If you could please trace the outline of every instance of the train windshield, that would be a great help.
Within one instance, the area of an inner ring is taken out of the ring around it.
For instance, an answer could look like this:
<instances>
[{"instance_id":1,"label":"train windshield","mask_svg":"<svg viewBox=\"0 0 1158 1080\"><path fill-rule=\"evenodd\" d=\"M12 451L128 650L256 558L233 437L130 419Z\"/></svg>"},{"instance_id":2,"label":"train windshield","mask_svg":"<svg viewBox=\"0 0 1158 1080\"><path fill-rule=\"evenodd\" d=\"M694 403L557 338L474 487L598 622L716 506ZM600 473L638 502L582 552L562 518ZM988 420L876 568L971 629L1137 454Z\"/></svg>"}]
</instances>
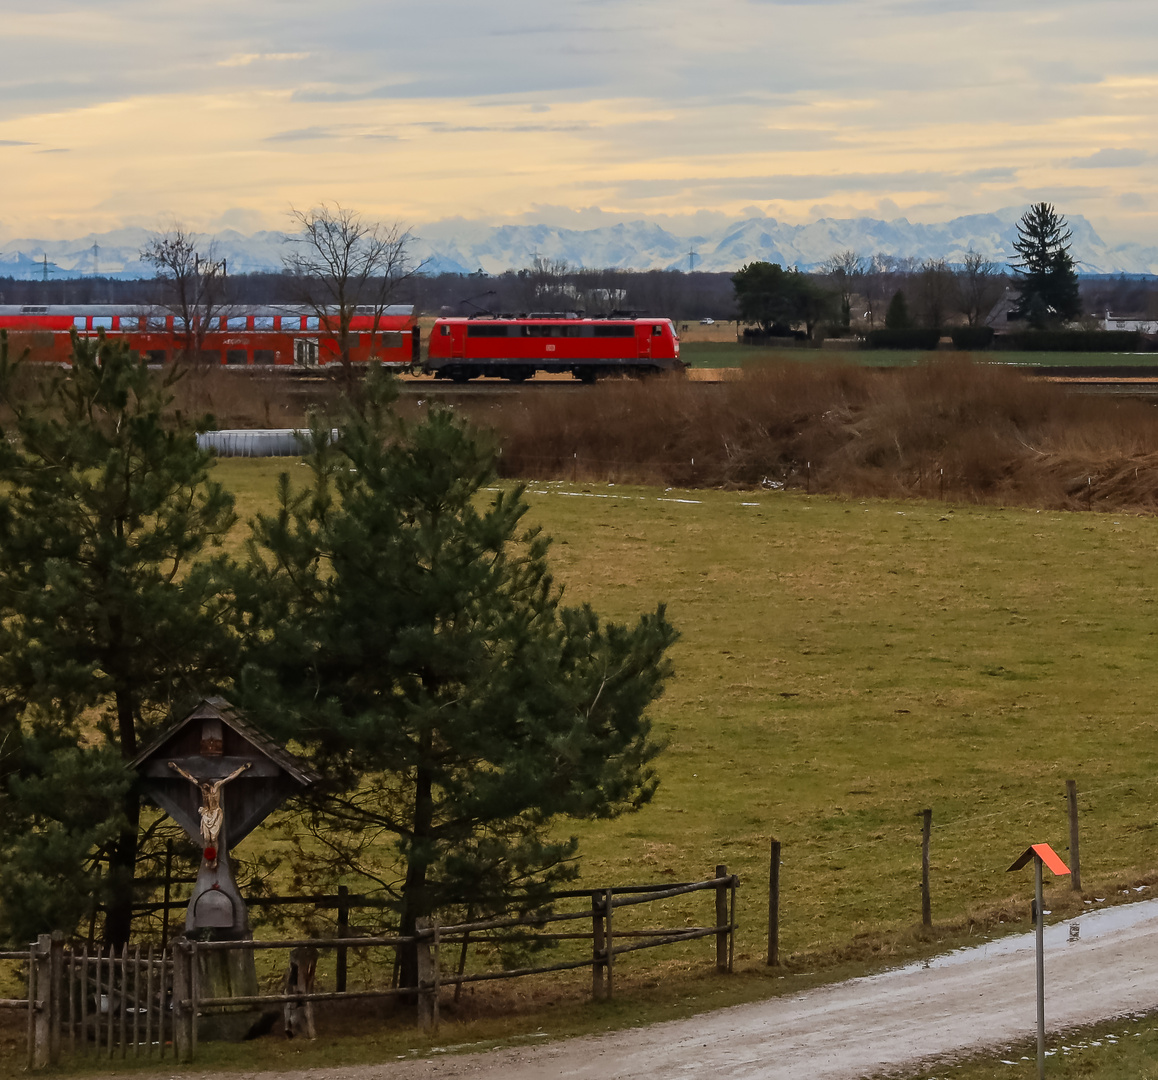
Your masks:
<instances>
[{"instance_id":1,"label":"train windshield","mask_svg":"<svg viewBox=\"0 0 1158 1080\"><path fill-rule=\"evenodd\" d=\"M678 340L678 335L675 324L672 320L667 320L672 333L672 336Z\"/></svg>"}]
</instances>

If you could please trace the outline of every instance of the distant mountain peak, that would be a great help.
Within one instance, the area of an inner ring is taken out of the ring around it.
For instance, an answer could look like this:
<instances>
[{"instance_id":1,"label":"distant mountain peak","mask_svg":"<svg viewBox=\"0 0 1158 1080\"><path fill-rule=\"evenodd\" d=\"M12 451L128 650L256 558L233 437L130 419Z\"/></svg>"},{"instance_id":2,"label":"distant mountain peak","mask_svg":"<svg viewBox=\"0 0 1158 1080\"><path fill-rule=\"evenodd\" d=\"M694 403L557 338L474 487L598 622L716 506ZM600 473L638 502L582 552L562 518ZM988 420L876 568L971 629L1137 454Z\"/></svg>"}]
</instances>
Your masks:
<instances>
[{"instance_id":1,"label":"distant mountain peak","mask_svg":"<svg viewBox=\"0 0 1158 1080\"><path fill-rule=\"evenodd\" d=\"M413 227L413 254L428 273L498 273L530 267L536 256L576 268L687 269L691 251L696 271L734 272L747 262L765 260L810 271L838 252L852 250L865 257L878 253L921 260L931 258L959 262L970 248L1004 264L1014 259L1013 238L1024 207L1012 207L986 213L969 214L941 223L914 223L903 217L888 222L870 217L824 218L805 224L787 224L770 217L739 218L708 233L680 234L647 219L629 219L597 228L577 229L545 224L495 225L458 217ZM0 245L0 276L35 277L44 272L45 258L53 277L89 276L144 277L150 274L137 255L151 233L144 229L127 227L70 241L15 239ZM1158 274L1158 247L1135 243L1108 247L1085 217L1071 214L1072 252L1082 273ZM213 238L218 256L227 259L231 272L280 271L286 235L266 230L248 236L227 228Z\"/></svg>"}]
</instances>

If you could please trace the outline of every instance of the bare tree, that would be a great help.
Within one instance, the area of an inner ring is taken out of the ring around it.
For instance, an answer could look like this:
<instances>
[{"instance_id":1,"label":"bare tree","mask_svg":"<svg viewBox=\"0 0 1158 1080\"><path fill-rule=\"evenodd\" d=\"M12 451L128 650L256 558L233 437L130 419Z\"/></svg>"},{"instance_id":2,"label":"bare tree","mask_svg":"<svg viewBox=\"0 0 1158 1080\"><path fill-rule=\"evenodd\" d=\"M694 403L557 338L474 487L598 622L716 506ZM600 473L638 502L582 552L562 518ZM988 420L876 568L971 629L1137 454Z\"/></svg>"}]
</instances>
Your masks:
<instances>
[{"instance_id":1,"label":"bare tree","mask_svg":"<svg viewBox=\"0 0 1158 1080\"><path fill-rule=\"evenodd\" d=\"M373 316L371 334L376 338L382 317L399 285L419 270L410 261L411 233L397 223L390 225L364 221L357 212L337 204L324 204L306 211L291 209L290 213L299 230L286 239L290 247L282 263L296 283L299 302L315 313L334 334L345 378L352 379L351 351L355 341L350 325L359 308L368 309Z\"/></svg>"},{"instance_id":2,"label":"bare tree","mask_svg":"<svg viewBox=\"0 0 1158 1080\"><path fill-rule=\"evenodd\" d=\"M930 328L939 329L944 325L946 317L954 299L955 283L953 272L944 258L936 259L928 258L921 265L917 279L919 304L923 323Z\"/></svg>"},{"instance_id":3,"label":"bare tree","mask_svg":"<svg viewBox=\"0 0 1158 1080\"><path fill-rule=\"evenodd\" d=\"M965 315L969 326L985 325L991 313L1004 293L1007 284L1005 275L1001 268L985 256L970 249L966 254L957 275L957 290L958 310Z\"/></svg>"},{"instance_id":4,"label":"bare tree","mask_svg":"<svg viewBox=\"0 0 1158 1080\"><path fill-rule=\"evenodd\" d=\"M864 276L862 258L854 251L850 249L835 253L821 264L820 272L828 278L830 284L838 293L840 297L841 324L846 330L850 327L853 295L860 283L860 279Z\"/></svg>"},{"instance_id":5,"label":"bare tree","mask_svg":"<svg viewBox=\"0 0 1158 1080\"><path fill-rule=\"evenodd\" d=\"M865 316L869 322L870 328L875 328L875 318L879 310L886 308L891 299L899 289L909 288L916 264L914 258L895 256L879 252L870 257L862 275L861 288L866 304Z\"/></svg>"},{"instance_id":6,"label":"bare tree","mask_svg":"<svg viewBox=\"0 0 1158 1080\"><path fill-rule=\"evenodd\" d=\"M154 267L160 287L155 302L174 316L174 337L182 342L181 351L186 362L199 360L206 335L221 315L227 300L227 267L225 258L218 258L214 242L200 237L175 223L167 231L153 236L139 252L140 259Z\"/></svg>"}]
</instances>

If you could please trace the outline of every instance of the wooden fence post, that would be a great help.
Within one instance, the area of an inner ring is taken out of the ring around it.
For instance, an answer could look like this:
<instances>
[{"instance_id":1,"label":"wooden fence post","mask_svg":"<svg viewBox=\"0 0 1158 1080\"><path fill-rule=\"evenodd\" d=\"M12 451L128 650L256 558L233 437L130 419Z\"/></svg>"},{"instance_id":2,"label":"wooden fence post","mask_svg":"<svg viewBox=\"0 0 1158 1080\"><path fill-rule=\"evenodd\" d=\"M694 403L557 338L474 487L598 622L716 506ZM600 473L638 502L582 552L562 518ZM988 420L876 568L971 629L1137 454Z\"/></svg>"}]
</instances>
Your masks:
<instances>
[{"instance_id":1,"label":"wooden fence post","mask_svg":"<svg viewBox=\"0 0 1158 1080\"><path fill-rule=\"evenodd\" d=\"M30 1005L35 1011L33 1023L33 1042L32 1067L39 1070L51 1064L52 1021L51 936L42 933L31 947L29 991Z\"/></svg>"},{"instance_id":2,"label":"wooden fence post","mask_svg":"<svg viewBox=\"0 0 1158 1080\"><path fill-rule=\"evenodd\" d=\"M172 874L173 842L170 838L166 843L162 921L162 934L161 939L163 947L168 944L170 913Z\"/></svg>"},{"instance_id":3,"label":"wooden fence post","mask_svg":"<svg viewBox=\"0 0 1158 1080\"><path fill-rule=\"evenodd\" d=\"M932 927L930 886L929 879L929 854L932 814L932 809L924 809L922 813L923 822L922 829L922 925L926 927Z\"/></svg>"},{"instance_id":4,"label":"wooden fence post","mask_svg":"<svg viewBox=\"0 0 1158 1080\"><path fill-rule=\"evenodd\" d=\"M1069 813L1070 837L1070 852L1071 886L1074 891L1081 892L1081 881L1079 843L1079 828L1076 781L1071 779L1066 781Z\"/></svg>"},{"instance_id":5,"label":"wooden fence post","mask_svg":"<svg viewBox=\"0 0 1158 1080\"><path fill-rule=\"evenodd\" d=\"M767 966L778 966L779 936L780 874L781 852L781 842L774 838L771 841L769 880L768 933Z\"/></svg>"},{"instance_id":6,"label":"wooden fence post","mask_svg":"<svg viewBox=\"0 0 1158 1080\"><path fill-rule=\"evenodd\" d=\"M349 891L347 885L338 885L337 936L341 938L348 936L349 921ZM337 948L336 971L336 991L345 992L347 988L347 949L344 945Z\"/></svg>"},{"instance_id":7,"label":"wooden fence post","mask_svg":"<svg viewBox=\"0 0 1158 1080\"><path fill-rule=\"evenodd\" d=\"M192 966L189 946L184 940L176 939L172 946L173 968L172 988L173 1002L173 1036L175 1056L179 1063L188 1063L192 1061L193 1051L193 1031L196 1021L193 1011L192 992Z\"/></svg>"},{"instance_id":8,"label":"wooden fence post","mask_svg":"<svg viewBox=\"0 0 1158 1080\"><path fill-rule=\"evenodd\" d=\"M424 1032L432 1031L436 1024L436 1003L434 997L435 982L433 976L433 971L430 936L422 932L429 930L431 924L428 918L416 919L416 927L418 938L416 943L418 996L418 1017L420 1029Z\"/></svg>"},{"instance_id":9,"label":"wooden fence post","mask_svg":"<svg viewBox=\"0 0 1158 1080\"><path fill-rule=\"evenodd\" d=\"M65 1014L66 997L63 984L65 940L62 932L55 932L50 935L49 951L49 1060L51 1065L58 1065L62 1048L62 1031Z\"/></svg>"},{"instance_id":10,"label":"wooden fence post","mask_svg":"<svg viewBox=\"0 0 1158 1080\"><path fill-rule=\"evenodd\" d=\"M39 999L42 992L40 975L42 970L41 945L48 935L41 935L36 942L31 943L29 949L28 992L28 1018L27 1025L28 1047L28 1067L30 1071L45 1067L47 1063L47 1040L42 1031L42 1017L44 1010L40 1005Z\"/></svg>"},{"instance_id":11,"label":"wooden fence post","mask_svg":"<svg viewBox=\"0 0 1158 1080\"><path fill-rule=\"evenodd\" d=\"M604 912L604 925L606 989L606 995L609 1000L613 996L614 988L614 971L613 916L613 890L609 888L605 891Z\"/></svg>"},{"instance_id":12,"label":"wooden fence post","mask_svg":"<svg viewBox=\"0 0 1158 1080\"><path fill-rule=\"evenodd\" d=\"M738 884L738 876L734 874L730 878L729 901L728 973L733 973L734 967L735 933L736 927L736 899Z\"/></svg>"},{"instance_id":13,"label":"wooden fence post","mask_svg":"<svg viewBox=\"0 0 1158 1080\"><path fill-rule=\"evenodd\" d=\"M716 925L717 929L716 940L716 964L718 972L726 972L728 968L728 932L725 928L728 921L728 897L726 884L718 883L715 892ZM727 865L720 864L715 867L715 879L727 878Z\"/></svg>"},{"instance_id":14,"label":"wooden fence post","mask_svg":"<svg viewBox=\"0 0 1158 1080\"><path fill-rule=\"evenodd\" d=\"M592 998L600 1001L606 996L606 965L604 953L605 947L605 940L602 905L603 895L601 891L597 890L591 893L592 927Z\"/></svg>"}]
</instances>

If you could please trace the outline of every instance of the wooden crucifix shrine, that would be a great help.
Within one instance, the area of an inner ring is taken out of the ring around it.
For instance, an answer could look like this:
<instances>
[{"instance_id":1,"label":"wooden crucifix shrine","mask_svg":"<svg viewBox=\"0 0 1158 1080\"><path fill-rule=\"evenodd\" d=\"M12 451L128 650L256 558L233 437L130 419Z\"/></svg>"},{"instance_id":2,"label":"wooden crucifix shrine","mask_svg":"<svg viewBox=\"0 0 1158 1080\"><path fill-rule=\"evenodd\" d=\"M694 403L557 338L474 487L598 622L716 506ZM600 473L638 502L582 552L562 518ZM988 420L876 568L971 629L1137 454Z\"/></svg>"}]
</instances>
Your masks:
<instances>
[{"instance_id":1,"label":"wooden crucifix shrine","mask_svg":"<svg viewBox=\"0 0 1158 1080\"><path fill-rule=\"evenodd\" d=\"M131 765L140 774L145 795L178 822L190 838L201 845L203 856L186 916L186 933L209 931L213 937L243 939L249 936L247 910L232 875L229 852L289 796L311 784L315 777L293 756L243 720L222 697L207 698L136 757Z\"/></svg>"}]
</instances>

